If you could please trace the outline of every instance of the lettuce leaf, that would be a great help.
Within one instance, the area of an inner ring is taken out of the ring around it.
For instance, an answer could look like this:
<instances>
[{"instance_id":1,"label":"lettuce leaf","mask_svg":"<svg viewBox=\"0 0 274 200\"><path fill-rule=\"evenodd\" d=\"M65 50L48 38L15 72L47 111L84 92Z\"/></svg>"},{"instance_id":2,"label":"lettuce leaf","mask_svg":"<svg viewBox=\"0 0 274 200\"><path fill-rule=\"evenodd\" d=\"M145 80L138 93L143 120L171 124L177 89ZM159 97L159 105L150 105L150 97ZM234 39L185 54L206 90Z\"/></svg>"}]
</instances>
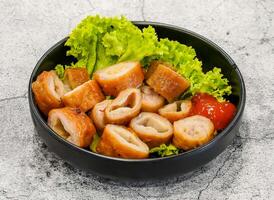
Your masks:
<instances>
[{"instance_id":1,"label":"lettuce leaf","mask_svg":"<svg viewBox=\"0 0 274 200\"><path fill-rule=\"evenodd\" d=\"M97 153L96 148L98 144L100 141L100 136L96 133L93 137L92 143L90 145L90 150L93 152Z\"/></svg>"},{"instance_id":2,"label":"lettuce leaf","mask_svg":"<svg viewBox=\"0 0 274 200\"><path fill-rule=\"evenodd\" d=\"M216 97L219 101L223 101L225 95L231 94L231 86L229 86L227 79L222 76L220 68L215 68L208 72L204 73L202 67L202 62L197 59L195 50L191 47L180 43L177 41L172 41L166 38L158 40L158 38L154 28L150 26L140 29L124 17L102 17L98 16L88 16L72 31L65 45L70 47L66 54L76 57L77 61L73 66L78 67L86 67L90 76L96 70L101 69L119 62L128 61L140 61L144 67L149 67L149 63L153 60L161 60L171 64L174 70L190 81L190 88L184 95L193 95L198 92L204 92Z\"/></svg>"},{"instance_id":3,"label":"lettuce leaf","mask_svg":"<svg viewBox=\"0 0 274 200\"><path fill-rule=\"evenodd\" d=\"M155 147L151 149L150 148L150 153L157 153L160 157L164 157L174 155L178 155L179 151L179 149L173 145L172 144L166 145L167 144L162 144L158 147Z\"/></svg>"}]
</instances>

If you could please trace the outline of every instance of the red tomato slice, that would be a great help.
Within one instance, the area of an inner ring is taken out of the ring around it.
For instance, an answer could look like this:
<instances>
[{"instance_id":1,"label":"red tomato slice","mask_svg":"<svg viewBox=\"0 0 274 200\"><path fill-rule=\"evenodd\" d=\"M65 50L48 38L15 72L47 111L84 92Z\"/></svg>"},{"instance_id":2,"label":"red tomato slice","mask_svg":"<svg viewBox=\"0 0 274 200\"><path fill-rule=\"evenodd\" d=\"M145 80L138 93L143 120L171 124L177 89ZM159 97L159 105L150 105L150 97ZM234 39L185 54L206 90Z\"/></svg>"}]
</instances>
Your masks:
<instances>
[{"instance_id":1,"label":"red tomato slice","mask_svg":"<svg viewBox=\"0 0 274 200\"><path fill-rule=\"evenodd\" d=\"M227 102L219 102L212 96L208 94L204 93L197 93L197 94L193 96L191 100L193 104L191 115L201 115L211 119L214 124L216 130L221 130L225 128L233 118L236 112L236 108L233 103Z\"/></svg>"}]
</instances>

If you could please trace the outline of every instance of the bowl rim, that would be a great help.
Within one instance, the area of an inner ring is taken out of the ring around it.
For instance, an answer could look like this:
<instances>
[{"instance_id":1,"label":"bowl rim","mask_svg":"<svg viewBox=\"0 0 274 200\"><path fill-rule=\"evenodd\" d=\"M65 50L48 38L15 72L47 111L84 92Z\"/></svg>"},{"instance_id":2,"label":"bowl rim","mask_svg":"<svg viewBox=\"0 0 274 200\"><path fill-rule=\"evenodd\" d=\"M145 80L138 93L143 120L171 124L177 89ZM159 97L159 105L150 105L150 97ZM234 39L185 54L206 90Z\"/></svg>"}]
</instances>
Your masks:
<instances>
[{"instance_id":1,"label":"bowl rim","mask_svg":"<svg viewBox=\"0 0 274 200\"><path fill-rule=\"evenodd\" d=\"M147 21L131 21L136 25L142 25L147 26L149 25L162 27L181 32L188 34L195 37L208 44L212 47L219 52L227 59L234 69L238 77L240 84L240 93L239 104L237 107L237 112L233 119L226 128L217 135L209 142L201 146L191 150L176 155L165 157L154 158L138 159L133 159L119 158L102 155L77 146L69 142L65 139L60 136L51 129L43 118L38 109L34 101L32 90L31 86L35 75L40 66L43 61L52 51L54 49L63 43L68 39L68 36L59 41L49 48L38 61L34 68L32 72L29 80L28 93L28 97L30 108L30 112L39 120L43 127L47 130L49 134L53 137L59 142L80 153L86 154L97 157L103 159L108 159L113 161L124 162L156 162L164 160L177 159L181 157L186 157L190 156L194 154L198 154L203 151L209 148L213 145L217 145L218 141L222 139L226 135L234 128L240 119L244 110L246 98L246 92L245 85L242 74L237 66L233 60L223 49L213 42L205 37L199 34L184 28L164 23Z\"/></svg>"}]
</instances>

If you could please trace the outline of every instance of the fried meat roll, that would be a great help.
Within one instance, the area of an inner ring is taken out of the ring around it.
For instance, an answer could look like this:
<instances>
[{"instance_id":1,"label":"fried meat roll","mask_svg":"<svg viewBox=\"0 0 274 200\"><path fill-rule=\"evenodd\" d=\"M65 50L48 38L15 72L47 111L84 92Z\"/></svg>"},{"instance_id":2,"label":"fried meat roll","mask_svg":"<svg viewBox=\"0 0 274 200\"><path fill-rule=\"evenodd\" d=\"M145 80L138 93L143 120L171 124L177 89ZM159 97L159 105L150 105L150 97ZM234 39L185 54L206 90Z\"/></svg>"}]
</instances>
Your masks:
<instances>
[{"instance_id":1,"label":"fried meat roll","mask_svg":"<svg viewBox=\"0 0 274 200\"><path fill-rule=\"evenodd\" d=\"M195 116L188 117L174 122L174 129L173 144L178 148L182 148L180 149L187 150L192 149L202 145L210 141L214 136L215 131L214 130L214 126L211 120L203 116L199 115L193 115Z\"/></svg>"},{"instance_id":2,"label":"fried meat roll","mask_svg":"<svg viewBox=\"0 0 274 200\"><path fill-rule=\"evenodd\" d=\"M91 109L95 104L104 100L105 98L103 94L102 93L100 88L95 80L90 80L77 87L71 91L65 94L62 98L62 100L65 105L65 106L72 107L80 108L83 112L85 112Z\"/></svg>"},{"instance_id":3,"label":"fried meat roll","mask_svg":"<svg viewBox=\"0 0 274 200\"><path fill-rule=\"evenodd\" d=\"M103 90L106 95L115 96L115 97L123 90L129 88L135 88L139 87L142 83L144 79L144 75L141 66L142 65L138 62L125 62L117 64L114 65L95 72L93 78L99 83Z\"/></svg>"},{"instance_id":4,"label":"fried meat roll","mask_svg":"<svg viewBox=\"0 0 274 200\"><path fill-rule=\"evenodd\" d=\"M192 106L192 102L189 100L182 100L180 101L176 101L165 106L159 109L159 114L167 119L172 122L182 119L186 117L190 114Z\"/></svg>"},{"instance_id":5,"label":"fried meat roll","mask_svg":"<svg viewBox=\"0 0 274 200\"><path fill-rule=\"evenodd\" d=\"M72 143L80 147L87 147L92 142L93 136L96 132L96 130L90 118L78 108L75 108L66 107L62 108L54 109L49 112L48 121L48 125L58 134Z\"/></svg>"},{"instance_id":6,"label":"fried meat roll","mask_svg":"<svg viewBox=\"0 0 274 200\"><path fill-rule=\"evenodd\" d=\"M89 77L88 72L86 68L67 68L66 70L65 68L64 79L64 84L67 85L70 90L71 90L81 85L89 80Z\"/></svg>"},{"instance_id":7,"label":"fried meat roll","mask_svg":"<svg viewBox=\"0 0 274 200\"><path fill-rule=\"evenodd\" d=\"M103 134L99 143L96 149L98 153L100 153L104 155L116 157L127 158L136 159L147 158L149 154L149 150L148 146L144 143L130 130L123 126L115 125L108 124L105 128Z\"/></svg>"},{"instance_id":8,"label":"fried meat roll","mask_svg":"<svg viewBox=\"0 0 274 200\"><path fill-rule=\"evenodd\" d=\"M55 71L51 70L53 71L45 71L43 72L38 76L36 81L32 83L32 92L33 90L35 100L40 110L46 115L47 115L50 110L54 108L57 108L62 107L61 95L62 97L64 93L64 86L62 82L58 77L55 72Z\"/></svg>"},{"instance_id":9,"label":"fried meat roll","mask_svg":"<svg viewBox=\"0 0 274 200\"><path fill-rule=\"evenodd\" d=\"M169 142L172 136L173 132L173 128L171 123L166 119L157 114L153 113L145 112L141 112L137 117L132 119L130 123L130 126L132 130L136 133L139 138L143 141L151 148Z\"/></svg>"},{"instance_id":10,"label":"fried meat roll","mask_svg":"<svg viewBox=\"0 0 274 200\"><path fill-rule=\"evenodd\" d=\"M106 107L105 112L105 117L108 123L115 124L125 124L131 120L133 118L138 115L141 109L141 107L142 99L140 90L135 88L129 88L119 93L119 95Z\"/></svg>"},{"instance_id":11,"label":"fried meat roll","mask_svg":"<svg viewBox=\"0 0 274 200\"><path fill-rule=\"evenodd\" d=\"M188 81L183 77L174 71L168 66L160 62L154 61L156 62L152 62L151 67L150 65L149 69L146 74L146 82L149 86L153 88L155 92L156 92L165 98L170 102L183 93L189 86L190 85Z\"/></svg>"},{"instance_id":12,"label":"fried meat roll","mask_svg":"<svg viewBox=\"0 0 274 200\"><path fill-rule=\"evenodd\" d=\"M105 115L105 110L107 106L108 105L113 101L111 100L105 100L101 102L96 104L92 110L92 113L91 111L90 116L93 121L95 125L98 130L103 130L106 124Z\"/></svg>"},{"instance_id":13,"label":"fried meat roll","mask_svg":"<svg viewBox=\"0 0 274 200\"><path fill-rule=\"evenodd\" d=\"M142 111L147 112L157 112L159 108L160 108L164 105L165 99L154 91L151 87L147 86L143 86L141 87L142 97Z\"/></svg>"}]
</instances>

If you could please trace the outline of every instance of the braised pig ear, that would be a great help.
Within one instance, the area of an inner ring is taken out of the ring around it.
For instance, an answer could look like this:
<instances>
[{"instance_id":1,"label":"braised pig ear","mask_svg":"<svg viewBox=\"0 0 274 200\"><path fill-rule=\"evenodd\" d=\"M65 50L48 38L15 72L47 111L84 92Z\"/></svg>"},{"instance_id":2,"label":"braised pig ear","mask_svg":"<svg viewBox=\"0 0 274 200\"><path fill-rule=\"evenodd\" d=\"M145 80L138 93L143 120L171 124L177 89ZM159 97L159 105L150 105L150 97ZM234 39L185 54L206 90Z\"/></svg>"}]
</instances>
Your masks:
<instances>
[{"instance_id":1,"label":"braised pig ear","mask_svg":"<svg viewBox=\"0 0 274 200\"><path fill-rule=\"evenodd\" d=\"M153 113L146 112L142 112L135 118L131 120L130 125L131 129L136 133L139 138L143 141L151 148L169 142L172 136L173 132L173 128L171 123L166 119L157 114Z\"/></svg>"},{"instance_id":2,"label":"braised pig ear","mask_svg":"<svg viewBox=\"0 0 274 200\"><path fill-rule=\"evenodd\" d=\"M115 97L122 91L128 88L135 88L139 87L142 83L144 79L144 76L142 68L140 62L122 62L124 63L119 63L101 70L96 71L93 76L93 77L99 84L102 88L104 92L106 95L115 96Z\"/></svg>"},{"instance_id":3,"label":"braised pig ear","mask_svg":"<svg viewBox=\"0 0 274 200\"><path fill-rule=\"evenodd\" d=\"M179 101L176 101L170 104L166 105L163 107L159 109L159 114L167 119L172 122L182 119L188 116L189 116L190 112L191 112L192 104L190 100L183 100Z\"/></svg>"},{"instance_id":4,"label":"braised pig ear","mask_svg":"<svg viewBox=\"0 0 274 200\"><path fill-rule=\"evenodd\" d=\"M148 70L146 74L146 82L149 86L153 88L155 92L156 92L165 98L170 102L171 102L177 97L181 95L189 86L190 85L188 81L183 77L174 71L168 66L159 62L152 62L152 63Z\"/></svg>"},{"instance_id":5,"label":"braised pig ear","mask_svg":"<svg viewBox=\"0 0 274 200\"><path fill-rule=\"evenodd\" d=\"M105 100L101 102L96 104L92 110L92 113L91 111L90 116L93 121L95 125L98 130L103 130L106 124L105 115L105 110L107 106L108 105L113 101L111 100Z\"/></svg>"},{"instance_id":6,"label":"braised pig ear","mask_svg":"<svg viewBox=\"0 0 274 200\"><path fill-rule=\"evenodd\" d=\"M188 117L175 122L174 123L174 129L173 144L177 147L186 150L192 149L202 145L210 141L214 136L215 131L214 130L214 126L211 120L203 116L197 115L189 117Z\"/></svg>"},{"instance_id":7,"label":"braised pig ear","mask_svg":"<svg viewBox=\"0 0 274 200\"><path fill-rule=\"evenodd\" d=\"M62 102L60 97L63 96L64 92L64 86L62 82L58 77L55 72L56 71L44 71L38 76L36 81L32 83L32 92L33 90L35 100L40 110L46 115L47 115L50 110L54 108L57 108L62 107Z\"/></svg>"},{"instance_id":8,"label":"braised pig ear","mask_svg":"<svg viewBox=\"0 0 274 200\"><path fill-rule=\"evenodd\" d=\"M64 107L65 108L54 109L49 112L48 121L48 125L58 134L72 143L80 147L87 147L92 141L93 136L96 132L96 130L89 117L79 109L78 108L74 108Z\"/></svg>"},{"instance_id":9,"label":"braised pig ear","mask_svg":"<svg viewBox=\"0 0 274 200\"><path fill-rule=\"evenodd\" d=\"M104 155L124 158L139 159L143 158L147 158L149 154L149 150L148 146L139 139L133 132L122 126L108 124L105 128L103 134L99 143L96 149L98 153L100 153Z\"/></svg>"},{"instance_id":10,"label":"braised pig ear","mask_svg":"<svg viewBox=\"0 0 274 200\"><path fill-rule=\"evenodd\" d=\"M154 91L151 87L147 86L143 86L141 87L142 97L142 111L147 112L157 112L159 108L160 108L164 105L165 99Z\"/></svg>"},{"instance_id":11,"label":"braised pig ear","mask_svg":"<svg viewBox=\"0 0 274 200\"><path fill-rule=\"evenodd\" d=\"M141 101L142 99L140 90L135 88L129 88L119 93L119 95L106 107L105 112L105 116L108 123L117 124L125 124L131 120L134 117L138 115L141 109Z\"/></svg>"},{"instance_id":12,"label":"braised pig ear","mask_svg":"<svg viewBox=\"0 0 274 200\"><path fill-rule=\"evenodd\" d=\"M73 90L65 94L62 98L62 100L65 105L65 106L72 107L80 108L83 112L85 112L93 108L95 104L104 100L105 98L101 91L101 90L96 81L92 80L90 80L77 87Z\"/></svg>"}]
</instances>

